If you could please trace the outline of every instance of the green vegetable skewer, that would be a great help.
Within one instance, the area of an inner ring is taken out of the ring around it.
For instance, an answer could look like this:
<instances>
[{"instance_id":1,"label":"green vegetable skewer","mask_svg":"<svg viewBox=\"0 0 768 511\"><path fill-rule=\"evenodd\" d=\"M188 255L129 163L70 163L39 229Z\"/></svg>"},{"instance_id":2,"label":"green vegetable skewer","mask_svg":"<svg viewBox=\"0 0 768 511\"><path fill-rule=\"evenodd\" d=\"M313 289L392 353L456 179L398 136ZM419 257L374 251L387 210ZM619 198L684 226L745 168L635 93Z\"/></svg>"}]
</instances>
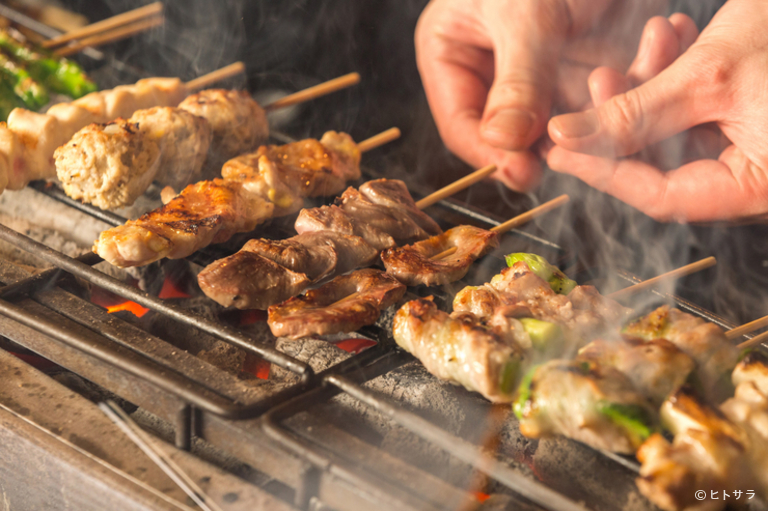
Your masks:
<instances>
[{"instance_id":1,"label":"green vegetable skewer","mask_svg":"<svg viewBox=\"0 0 768 511\"><path fill-rule=\"evenodd\" d=\"M5 120L13 109L26 107L21 99L16 94L12 85L4 74L0 74L0 119Z\"/></svg>"},{"instance_id":2,"label":"green vegetable skewer","mask_svg":"<svg viewBox=\"0 0 768 511\"><path fill-rule=\"evenodd\" d=\"M564 273L554 266L549 263L546 259L536 254L522 253L514 253L506 256L506 263L510 268L517 262L521 261L526 263L531 271L550 284L552 290L559 294L567 295L578 283L568 278Z\"/></svg>"},{"instance_id":3,"label":"green vegetable skewer","mask_svg":"<svg viewBox=\"0 0 768 511\"><path fill-rule=\"evenodd\" d=\"M20 61L26 63L28 73L36 80L46 85L50 90L76 98L97 90L96 84L89 79L80 66L70 60L52 55L15 38L8 31L0 31L0 47Z\"/></svg>"},{"instance_id":4,"label":"green vegetable skewer","mask_svg":"<svg viewBox=\"0 0 768 511\"><path fill-rule=\"evenodd\" d=\"M37 110L46 105L50 99L46 88L33 79L25 69L3 53L0 53L0 72L3 76L11 85L15 95L23 101L25 107L31 110Z\"/></svg>"}]
</instances>

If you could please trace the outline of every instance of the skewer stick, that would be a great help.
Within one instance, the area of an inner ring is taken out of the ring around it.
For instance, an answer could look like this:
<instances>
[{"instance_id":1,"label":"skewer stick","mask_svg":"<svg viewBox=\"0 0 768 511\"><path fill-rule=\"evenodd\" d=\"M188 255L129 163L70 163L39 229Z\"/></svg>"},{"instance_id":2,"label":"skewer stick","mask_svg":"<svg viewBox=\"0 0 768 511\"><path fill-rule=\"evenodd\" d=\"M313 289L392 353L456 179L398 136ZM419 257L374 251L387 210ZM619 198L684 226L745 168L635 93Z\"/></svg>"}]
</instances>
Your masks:
<instances>
[{"instance_id":1,"label":"skewer stick","mask_svg":"<svg viewBox=\"0 0 768 511\"><path fill-rule=\"evenodd\" d=\"M83 39L71 45L65 46L54 51L54 55L65 57L79 52L88 47L95 47L123 39L158 26L163 24L165 20L164 16L160 15L101 34Z\"/></svg>"},{"instance_id":2,"label":"skewer stick","mask_svg":"<svg viewBox=\"0 0 768 511\"><path fill-rule=\"evenodd\" d=\"M768 326L768 316L755 320L740 326L734 328L726 332L726 335L729 340L735 339L745 334L763 327Z\"/></svg>"},{"instance_id":3,"label":"skewer stick","mask_svg":"<svg viewBox=\"0 0 768 511\"><path fill-rule=\"evenodd\" d=\"M501 224L490 229L493 232L501 234L526 223L531 220L567 203L570 200L568 195L565 194L558 197L536 207ZM458 248L454 246L432 257L433 260L439 260L447 257L455 253Z\"/></svg>"},{"instance_id":4,"label":"skewer stick","mask_svg":"<svg viewBox=\"0 0 768 511\"><path fill-rule=\"evenodd\" d=\"M764 332L752 338L737 345L737 348L741 350L757 345L763 342L768 341L768 332Z\"/></svg>"},{"instance_id":5,"label":"skewer stick","mask_svg":"<svg viewBox=\"0 0 768 511\"><path fill-rule=\"evenodd\" d=\"M188 91L193 91L205 88L215 83L245 72L245 64L239 61L189 81L185 85Z\"/></svg>"},{"instance_id":6,"label":"skewer stick","mask_svg":"<svg viewBox=\"0 0 768 511\"><path fill-rule=\"evenodd\" d=\"M496 165L489 165L476 171L427 196L416 202L416 206L422 210L478 182L492 174L497 169Z\"/></svg>"},{"instance_id":7,"label":"skewer stick","mask_svg":"<svg viewBox=\"0 0 768 511\"><path fill-rule=\"evenodd\" d=\"M126 12L66 33L57 37L53 38L42 43L43 48L52 48L67 43L72 40L81 39L147 18L160 14L163 10L163 5L160 1Z\"/></svg>"},{"instance_id":8,"label":"skewer stick","mask_svg":"<svg viewBox=\"0 0 768 511\"><path fill-rule=\"evenodd\" d=\"M363 153L395 140L400 137L401 133L399 129L394 127L369 138L357 144L360 151Z\"/></svg>"},{"instance_id":9,"label":"skewer stick","mask_svg":"<svg viewBox=\"0 0 768 511\"><path fill-rule=\"evenodd\" d=\"M715 265L717 261L715 257L709 257L690 264L628 287L607 295L610 298L617 300L624 298L630 295L649 288L654 287L663 282L674 280L693 273L697 272Z\"/></svg>"},{"instance_id":10,"label":"skewer stick","mask_svg":"<svg viewBox=\"0 0 768 511\"><path fill-rule=\"evenodd\" d=\"M265 111L270 111L308 101L354 85L360 82L360 77L359 73L353 72L289 95L284 97L264 106Z\"/></svg>"}]
</instances>

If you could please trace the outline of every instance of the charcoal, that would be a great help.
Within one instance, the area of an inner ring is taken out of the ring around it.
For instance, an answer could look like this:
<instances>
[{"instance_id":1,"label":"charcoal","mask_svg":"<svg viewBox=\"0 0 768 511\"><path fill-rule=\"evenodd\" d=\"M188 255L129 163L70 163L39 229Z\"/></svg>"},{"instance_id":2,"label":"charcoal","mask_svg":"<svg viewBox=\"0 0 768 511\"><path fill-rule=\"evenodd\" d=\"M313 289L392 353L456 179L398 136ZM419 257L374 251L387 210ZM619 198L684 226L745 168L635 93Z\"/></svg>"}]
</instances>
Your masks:
<instances>
[{"instance_id":1,"label":"charcoal","mask_svg":"<svg viewBox=\"0 0 768 511\"><path fill-rule=\"evenodd\" d=\"M327 341L309 338L297 340L292 340L285 338L278 338L276 346L279 351L309 364L315 372L320 372L350 357L350 353L343 351ZM270 379L287 383L295 383L299 381L299 376L292 372L274 365L270 368Z\"/></svg>"}]
</instances>

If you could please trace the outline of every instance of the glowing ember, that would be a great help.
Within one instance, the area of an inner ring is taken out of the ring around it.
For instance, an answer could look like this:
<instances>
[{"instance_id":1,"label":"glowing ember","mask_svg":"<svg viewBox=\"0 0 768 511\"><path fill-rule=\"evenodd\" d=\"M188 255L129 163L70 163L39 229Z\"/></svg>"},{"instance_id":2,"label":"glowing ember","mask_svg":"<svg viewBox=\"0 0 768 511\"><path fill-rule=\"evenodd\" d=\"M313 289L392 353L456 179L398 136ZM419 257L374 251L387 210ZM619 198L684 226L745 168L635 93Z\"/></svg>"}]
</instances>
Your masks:
<instances>
[{"instance_id":1,"label":"glowing ember","mask_svg":"<svg viewBox=\"0 0 768 511\"><path fill-rule=\"evenodd\" d=\"M116 312L123 311L128 311L132 313L136 316L140 318L144 316L150 310L134 302L130 301L125 301L125 302L112 306L107 306L107 312L111 314Z\"/></svg>"},{"instance_id":2,"label":"glowing ember","mask_svg":"<svg viewBox=\"0 0 768 511\"><path fill-rule=\"evenodd\" d=\"M343 340L334 344L339 348L350 353L357 354L370 347L376 345L376 342L368 339L356 338L352 338Z\"/></svg>"},{"instance_id":3,"label":"glowing ember","mask_svg":"<svg viewBox=\"0 0 768 511\"><path fill-rule=\"evenodd\" d=\"M246 358L243 367L243 371L250 373L261 379L269 379L270 367L270 363L251 353L246 353Z\"/></svg>"},{"instance_id":4,"label":"glowing ember","mask_svg":"<svg viewBox=\"0 0 768 511\"><path fill-rule=\"evenodd\" d=\"M480 503L484 502L490 498L490 495L485 493L479 492L474 492L474 494L476 498Z\"/></svg>"},{"instance_id":5,"label":"glowing ember","mask_svg":"<svg viewBox=\"0 0 768 511\"><path fill-rule=\"evenodd\" d=\"M258 322L267 320L267 311L262 310L251 309L253 310L244 310L240 312L239 325L243 326L251 324Z\"/></svg>"},{"instance_id":6,"label":"glowing ember","mask_svg":"<svg viewBox=\"0 0 768 511\"><path fill-rule=\"evenodd\" d=\"M171 298L188 298L191 296L180 288L171 278L167 276L164 281L161 289L158 295L158 297L162 299Z\"/></svg>"}]
</instances>

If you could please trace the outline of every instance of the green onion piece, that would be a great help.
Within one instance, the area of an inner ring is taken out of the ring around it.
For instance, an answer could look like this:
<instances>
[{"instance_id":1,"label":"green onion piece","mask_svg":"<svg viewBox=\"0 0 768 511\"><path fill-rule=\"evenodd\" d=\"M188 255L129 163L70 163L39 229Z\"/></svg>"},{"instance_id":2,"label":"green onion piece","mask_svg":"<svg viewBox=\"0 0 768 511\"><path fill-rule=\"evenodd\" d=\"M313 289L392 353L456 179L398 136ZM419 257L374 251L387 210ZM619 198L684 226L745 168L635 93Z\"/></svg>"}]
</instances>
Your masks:
<instances>
[{"instance_id":1,"label":"green onion piece","mask_svg":"<svg viewBox=\"0 0 768 511\"><path fill-rule=\"evenodd\" d=\"M531 399L533 378L534 378L535 373L539 366L538 365L530 368L524 376L518 389L518 396L513 405L513 411L518 419L522 419L524 415L529 402Z\"/></svg>"},{"instance_id":2,"label":"green onion piece","mask_svg":"<svg viewBox=\"0 0 768 511\"><path fill-rule=\"evenodd\" d=\"M549 283L553 291L559 294L567 295L578 283L570 279L561 271L539 255L527 253L514 253L506 256L506 262L509 267L513 266L516 262L522 262L526 263L533 273Z\"/></svg>"},{"instance_id":3,"label":"green onion piece","mask_svg":"<svg viewBox=\"0 0 768 511\"><path fill-rule=\"evenodd\" d=\"M615 424L624 429L628 434L633 445L638 446L655 432L654 420L648 409L640 405L615 403L604 401L600 401L597 406L600 413L608 418Z\"/></svg>"},{"instance_id":4,"label":"green onion piece","mask_svg":"<svg viewBox=\"0 0 768 511\"><path fill-rule=\"evenodd\" d=\"M551 347L562 339L563 333L559 325L550 322L532 318L520 318L519 320L522 324L525 331L529 336L534 349L538 351L543 351Z\"/></svg>"}]
</instances>

